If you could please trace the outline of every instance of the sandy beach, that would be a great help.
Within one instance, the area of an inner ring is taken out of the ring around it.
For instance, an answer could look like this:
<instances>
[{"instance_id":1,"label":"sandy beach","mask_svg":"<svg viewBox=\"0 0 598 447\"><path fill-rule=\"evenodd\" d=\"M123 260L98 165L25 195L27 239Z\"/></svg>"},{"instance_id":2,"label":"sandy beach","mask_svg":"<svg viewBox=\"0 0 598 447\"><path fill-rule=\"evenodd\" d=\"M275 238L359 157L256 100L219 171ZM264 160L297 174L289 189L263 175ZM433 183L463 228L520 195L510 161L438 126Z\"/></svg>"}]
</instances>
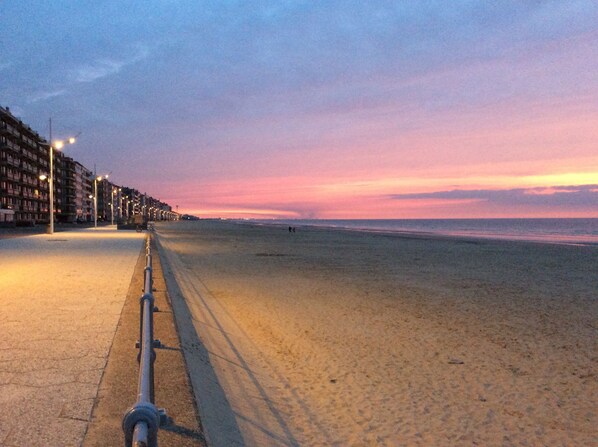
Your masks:
<instances>
[{"instance_id":1,"label":"sandy beach","mask_svg":"<svg viewBox=\"0 0 598 447\"><path fill-rule=\"evenodd\" d=\"M412 446L598 446L598 274L598 247L417 237L299 228L296 234L280 228L211 221L158 225L158 231L169 289L207 440L214 446Z\"/></svg>"}]
</instances>

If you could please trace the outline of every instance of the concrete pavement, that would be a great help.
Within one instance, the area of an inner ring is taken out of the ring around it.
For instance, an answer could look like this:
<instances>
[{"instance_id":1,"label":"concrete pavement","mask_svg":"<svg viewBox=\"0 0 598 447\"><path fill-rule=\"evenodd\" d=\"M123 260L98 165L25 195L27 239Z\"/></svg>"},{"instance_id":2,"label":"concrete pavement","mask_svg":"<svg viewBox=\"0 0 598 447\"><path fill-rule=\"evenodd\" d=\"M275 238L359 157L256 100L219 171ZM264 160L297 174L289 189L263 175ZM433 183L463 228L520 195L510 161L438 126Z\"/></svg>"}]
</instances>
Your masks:
<instances>
[{"instance_id":1,"label":"concrete pavement","mask_svg":"<svg viewBox=\"0 0 598 447\"><path fill-rule=\"evenodd\" d=\"M80 446L84 437L137 259L143 246L144 234L117 230L112 227L98 228L0 240L0 445L8 447L33 446Z\"/></svg>"}]
</instances>

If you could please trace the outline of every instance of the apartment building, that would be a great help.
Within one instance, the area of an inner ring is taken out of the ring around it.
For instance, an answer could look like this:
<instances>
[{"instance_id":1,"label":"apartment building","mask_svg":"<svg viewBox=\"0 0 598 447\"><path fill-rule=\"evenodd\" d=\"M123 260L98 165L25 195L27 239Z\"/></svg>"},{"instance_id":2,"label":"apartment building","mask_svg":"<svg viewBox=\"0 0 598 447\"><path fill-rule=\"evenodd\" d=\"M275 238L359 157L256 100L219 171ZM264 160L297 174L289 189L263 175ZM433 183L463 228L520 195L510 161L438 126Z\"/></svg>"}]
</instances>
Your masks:
<instances>
[{"instance_id":1,"label":"apartment building","mask_svg":"<svg viewBox=\"0 0 598 447\"><path fill-rule=\"evenodd\" d=\"M11 219L13 224L36 224L49 222L49 184L47 179L49 175L49 143L38 134L11 113L9 108L0 107L0 209L13 211ZM54 183L54 202L55 220L59 222L86 222L92 220L91 179L91 171L78 162L56 150L53 153ZM3 222L11 215L6 210L3 214ZM39 178L45 176L44 180Z\"/></svg>"},{"instance_id":2,"label":"apartment building","mask_svg":"<svg viewBox=\"0 0 598 447\"><path fill-rule=\"evenodd\" d=\"M13 210L12 217L14 223L31 224L47 222L49 213L49 197L48 182L39 178L40 174L49 172L49 145L38 134L11 113L9 108L0 107L0 209ZM7 216L11 213L4 212L3 216Z\"/></svg>"},{"instance_id":3,"label":"apartment building","mask_svg":"<svg viewBox=\"0 0 598 447\"><path fill-rule=\"evenodd\" d=\"M98 221L112 221L112 217L114 216L114 222L118 222L118 209L117 200L119 187L105 178L97 183L98 195Z\"/></svg>"},{"instance_id":4,"label":"apartment building","mask_svg":"<svg viewBox=\"0 0 598 447\"><path fill-rule=\"evenodd\" d=\"M93 218L92 210L93 208L92 189L92 172L80 163L69 157L64 157L62 165L62 195L63 207L61 213L57 217L58 221L69 223L75 223L90 222Z\"/></svg>"},{"instance_id":5,"label":"apartment building","mask_svg":"<svg viewBox=\"0 0 598 447\"><path fill-rule=\"evenodd\" d=\"M50 147L47 141L11 113L9 108L0 107L0 226L23 225L32 225L49 222L49 183L47 179L50 173ZM59 151L53 150L54 204L55 220L62 223L90 222L94 221L94 177L91 170ZM140 215L146 220L174 219L178 217L178 213L173 213L170 206L133 188L116 186L105 178L97 182L97 207L98 221L111 221L114 212L114 221L129 221Z\"/></svg>"}]
</instances>

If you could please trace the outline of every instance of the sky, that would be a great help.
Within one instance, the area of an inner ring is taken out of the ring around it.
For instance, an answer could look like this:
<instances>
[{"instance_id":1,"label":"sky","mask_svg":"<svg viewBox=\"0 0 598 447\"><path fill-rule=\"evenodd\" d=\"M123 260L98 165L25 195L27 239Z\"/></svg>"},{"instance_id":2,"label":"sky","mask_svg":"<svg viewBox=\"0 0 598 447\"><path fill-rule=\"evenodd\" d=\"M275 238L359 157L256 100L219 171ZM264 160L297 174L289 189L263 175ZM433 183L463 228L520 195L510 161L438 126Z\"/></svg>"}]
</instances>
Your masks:
<instances>
[{"instance_id":1,"label":"sky","mask_svg":"<svg viewBox=\"0 0 598 447\"><path fill-rule=\"evenodd\" d=\"M146 0L142 2L90 0L0 1L0 103L46 138L51 117L54 137L63 138L81 132L78 142L64 152L100 174L110 172L115 183L139 189L185 212L203 217L265 218L481 218L504 217L598 217L598 2L592 0L542 1L256 1Z\"/></svg>"}]
</instances>

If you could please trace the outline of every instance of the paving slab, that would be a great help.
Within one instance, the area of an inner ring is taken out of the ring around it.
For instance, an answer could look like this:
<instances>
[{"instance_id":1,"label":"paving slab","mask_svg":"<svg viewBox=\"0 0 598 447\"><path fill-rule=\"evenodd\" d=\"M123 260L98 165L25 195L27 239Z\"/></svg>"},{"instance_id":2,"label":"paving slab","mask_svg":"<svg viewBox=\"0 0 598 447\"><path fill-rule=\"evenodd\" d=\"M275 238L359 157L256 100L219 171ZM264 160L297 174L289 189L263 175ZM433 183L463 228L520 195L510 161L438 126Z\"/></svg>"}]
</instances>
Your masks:
<instances>
[{"instance_id":1,"label":"paving slab","mask_svg":"<svg viewBox=\"0 0 598 447\"><path fill-rule=\"evenodd\" d=\"M6 239L0 239L0 445L8 447L35 446L79 446L83 441L133 273L145 237L143 233L117 231L114 226Z\"/></svg>"}]
</instances>

